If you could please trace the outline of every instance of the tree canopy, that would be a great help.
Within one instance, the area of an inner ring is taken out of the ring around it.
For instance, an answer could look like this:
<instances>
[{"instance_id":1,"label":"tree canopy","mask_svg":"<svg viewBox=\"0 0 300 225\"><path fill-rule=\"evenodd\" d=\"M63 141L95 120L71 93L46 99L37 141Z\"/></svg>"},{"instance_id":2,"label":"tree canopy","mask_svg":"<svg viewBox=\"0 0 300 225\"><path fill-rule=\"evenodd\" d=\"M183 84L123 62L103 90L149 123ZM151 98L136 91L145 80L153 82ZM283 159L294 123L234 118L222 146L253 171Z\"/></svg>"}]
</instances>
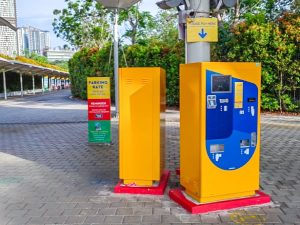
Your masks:
<instances>
[{"instance_id":1,"label":"tree canopy","mask_svg":"<svg viewBox=\"0 0 300 225\"><path fill-rule=\"evenodd\" d=\"M300 54L300 21L299 0L239 0L237 5L230 9L223 9L217 13L212 11L212 15L219 19L219 43L212 43L212 61L262 62L262 109L272 111L300 111L300 66L299 62ZM179 76L178 72L179 64L184 62L184 42L178 40L177 17L177 10L160 11L157 15L141 11L137 5L126 11L120 11L120 21L124 35L120 38L123 46L120 51L120 66L161 66L167 70L168 98L168 105L179 105ZM113 78L112 56L111 52L112 48L110 36L112 32L110 26L112 22L113 15L94 0L83 1L79 0L64 0L69 3L67 9L54 11L56 18L53 25L58 36L62 37L72 45L82 48L69 63L74 95L86 98L86 90L85 77L90 76L109 76Z\"/></svg>"},{"instance_id":2,"label":"tree canopy","mask_svg":"<svg viewBox=\"0 0 300 225\"><path fill-rule=\"evenodd\" d=\"M57 36L63 39L71 45L77 47L92 47L96 46L101 48L109 41L110 35L110 27L108 21L108 11L100 4L93 0L87 0L83 1L79 0L65 0L67 3L67 8L60 10L56 9L53 13L55 17L53 24L54 31Z\"/></svg>"}]
</instances>

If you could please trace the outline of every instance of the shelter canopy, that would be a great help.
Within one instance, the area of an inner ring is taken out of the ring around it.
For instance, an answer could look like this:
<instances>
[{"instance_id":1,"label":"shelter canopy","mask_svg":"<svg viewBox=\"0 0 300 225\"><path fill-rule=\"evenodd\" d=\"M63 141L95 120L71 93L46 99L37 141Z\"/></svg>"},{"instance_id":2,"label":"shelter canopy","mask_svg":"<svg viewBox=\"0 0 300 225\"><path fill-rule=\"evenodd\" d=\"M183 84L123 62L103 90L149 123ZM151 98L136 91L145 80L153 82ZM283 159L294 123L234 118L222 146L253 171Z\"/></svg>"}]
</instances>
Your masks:
<instances>
[{"instance_id":1,"label":"shelter canopy","mask_svg":"<svg viewBox=\"0 0 300 225\"><path fill-rule=\"evenodd\" d=\"M33 75L42 75L47 76L51 75L53 76L68 77L69 75L69 73L53 69L39 66L30 64L24 63L18 61L12 60L8 60L0 57L0 71L10 71L24 74Z\"/></svg>"}]
</instances>

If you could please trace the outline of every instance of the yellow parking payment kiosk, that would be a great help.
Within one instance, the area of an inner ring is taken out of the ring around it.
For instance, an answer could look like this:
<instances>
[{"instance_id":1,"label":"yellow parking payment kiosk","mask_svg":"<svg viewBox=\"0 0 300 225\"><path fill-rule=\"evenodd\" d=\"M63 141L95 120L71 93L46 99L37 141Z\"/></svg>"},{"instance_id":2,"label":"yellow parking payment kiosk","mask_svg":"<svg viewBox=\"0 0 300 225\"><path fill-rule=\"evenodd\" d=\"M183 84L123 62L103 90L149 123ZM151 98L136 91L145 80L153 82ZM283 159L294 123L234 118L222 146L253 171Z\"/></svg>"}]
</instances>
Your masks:
<instances>
[{"instance_id":1,"label":"yellow parking payment kiosk","mask_svg":"<svg viewBox=\"0 0 300 225\"><path fill-rule=\"evenodd\" d=\"M165 121L164 116L166 104L166 78L165 71L160 68L121 68L119 71L120 98L119 102L120 108L120 125L119 129L120 141L119 145L120 155L120 177L123 181L124 185L151 186L154 181L159 181L163 172L164 166L164 151L165 129Z\"/></svg>"},{"instance_id":2,"label":"yellow parking payment kiosk","mask_svg":"<svg viewBox=\"0 0 300 225\"><path fill-rule=\"evenodd\" d=\"M201 203L214 202L251 196L255 196L255 191L259 190L259 167L260 145L260 99L261 77L261 65L257 63L208 63L181 64L180 71L180 174L180 182L189 196Z\"/></svg>"}]
</instances>

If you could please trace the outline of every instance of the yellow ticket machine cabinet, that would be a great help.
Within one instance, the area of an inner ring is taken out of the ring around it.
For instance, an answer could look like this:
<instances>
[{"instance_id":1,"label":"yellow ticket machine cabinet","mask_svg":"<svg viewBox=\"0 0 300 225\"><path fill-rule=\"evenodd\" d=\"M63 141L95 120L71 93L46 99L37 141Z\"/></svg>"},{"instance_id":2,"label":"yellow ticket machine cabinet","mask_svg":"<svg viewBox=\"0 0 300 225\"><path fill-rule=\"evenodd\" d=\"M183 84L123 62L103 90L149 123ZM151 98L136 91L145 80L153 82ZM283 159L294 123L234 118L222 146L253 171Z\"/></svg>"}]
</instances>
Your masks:
<instances>
[{"instance_id":1,"label":"yellow ticket machine cabinet","mask_svg":"<svg viewBox=\"0 0 300 225\"><path fill-rule=\"evenodd\" d=\"M261 76L261 65L257 63L219 63L200 63L181 65L180 74L180 182L189 196L201 203L214 202L251 196L255 196L255 191L259 190L259 168L260 146L260 98Z\"/></svg>"},{"instance_id":2,"label":"yellow ticket machine cabinet","mask_svg":"<svg viewBox=\"0 0 300 225\"><path fill-rule=\"evenodd\" d=\"M151 186L154 181L159 181L163 172L164 166L164 157L165 121L164 116L166 104L166 78L165 71L160 68L122 68L119 70L120 100L119 99L120 107L119 138L120 164L120 177L123 181L124 185Z\"/></svg>"}]
</instances>

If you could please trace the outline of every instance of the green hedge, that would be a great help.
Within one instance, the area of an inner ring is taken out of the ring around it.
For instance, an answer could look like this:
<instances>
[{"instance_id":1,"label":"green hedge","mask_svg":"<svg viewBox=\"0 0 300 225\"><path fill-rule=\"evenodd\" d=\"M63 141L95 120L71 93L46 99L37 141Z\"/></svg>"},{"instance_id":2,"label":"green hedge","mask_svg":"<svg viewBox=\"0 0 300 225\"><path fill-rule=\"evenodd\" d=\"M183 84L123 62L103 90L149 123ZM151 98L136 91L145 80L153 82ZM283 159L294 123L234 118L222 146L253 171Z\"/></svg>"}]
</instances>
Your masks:
<instances>
[{"instance_id":1,"label":"green hedge","mask_svg":"<svg viewBox=\"0 0 300 225\"><path fill-rule=\"evenodd\" d=\"M300 93L300 62L299 57L300 53L299 42L300 28L300 14L287 13L282 15L279 19L273 22L259 24L249 21L242 22L232 28L225 24L220 27L220 38L219 42L212 45L212 61L257 62L261 62L263 67L262 74L262 109L268 111L299 111ZM170 106L179 106L179 64L184 63L184 43L179 41L162 42L155 39L145 39L143 43L133 45L124 47L124 53L120 50L120 67L126 67L126 61L129 67L161 67L165 69L167 73L167 104ZM100 49L83 49L74 55L73 59L70 59L69 66L72 84L72 91L74 96L86 99L86 78L89 76L108 76L113 78L113 59L110 60L111 50L112 50L110 45ZM114 96L114 90L112 90L112 96Z\"/></svg>"},{"instance_id":2,"label":"green hedge","mask_svg":"<svg viewBox=\"0 0 300 225\"><path fill-rule=\"evenodd\" d=\"M124 47L124 54L120 49L120 67L126 67L126 62L129 67L163 67L167 72L167 103L171 106L179 106L179 64L184 63L184 44L181 42L177 42L176 46L168 46L168 45L158 41L152 41L145 44L138 44ZM86 78L92 76L107 76L113 78L113 59L110 60L111 50L111 45L101 49L94 48L90 49L83 49L75 54L73 58L69 62L70 77L72 84L72 92L73 96L85 99L87 98ZM112 84L112 96L114 96L114 88Z\"/></svg>"}]
</instances>

